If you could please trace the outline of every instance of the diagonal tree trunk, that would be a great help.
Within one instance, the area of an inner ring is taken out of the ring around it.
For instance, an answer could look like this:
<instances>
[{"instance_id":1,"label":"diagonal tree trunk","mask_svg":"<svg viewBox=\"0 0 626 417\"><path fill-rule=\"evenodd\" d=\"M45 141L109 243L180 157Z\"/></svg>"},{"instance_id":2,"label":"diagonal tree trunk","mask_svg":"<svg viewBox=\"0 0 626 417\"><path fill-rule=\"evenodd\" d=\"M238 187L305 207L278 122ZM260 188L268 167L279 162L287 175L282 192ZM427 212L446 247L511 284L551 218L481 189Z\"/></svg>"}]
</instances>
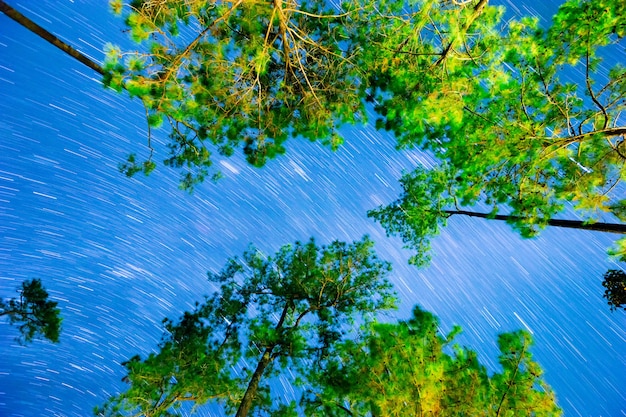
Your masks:
<instances>
[{"instance_id":1,"label":"diagonal tree trunk","mask_svg":"<svg viewBox=\"0 0 626 417\"><path fill-rule=\"evenodd\" d=\"M2 0L0 0L0 11L38 36L47 41L78 61L102 75L105 74L104 70L101 65L77 50L56 36L28 18Z\"/></svg>"},{"instance_id":2,"label":"diagonal tree trunk","mask_svg":"<svg viewBox=\"0 0 626 417\"><path fill-rule=\"evenodd\" d=\"M614 223L605 223L601 222L591 223L586 223L582 221L575 220L547 219L547 224L551 226L584 230L598 231L602 232L622 234L626 234L626 224ZM445 213L451 216L456 214L487 219L510 221L522 220L519 216L502 215L496 215L494 216L487 213L476 212L461 210L445 210Z\"/></svg>"},{"instance_id":3,"label":"diagonal tree trunk","mask_svg":"<svg viewBox=\"0 0 626 417\"><path fill-rule=\"evenodd\" d=\"M272 361L272 351L275 346L271 346L266 348L254 372L243 397L240 403L235 417L246 417L250 410L258 388L258 386L266 368Z\"/></svg>"},{"instance_id":4,"label":"diagonal tree trunk","mask_svg":"<svg viewBox=\"0 0 626 417\"><path fill-rule=\"evenodd\" d=\"M246 390L237 410L235 417L246 417L250 410L254 399L256 395L260 381L267 367L275 358L273 355L273 350L277 347L278 343L273 343L266 347L249 382ZM285 305L277 324L274 329L279 333L283 331L283 326L286 318L293 306L293 303L290 299Z\"/></svg>"}]
</instances>

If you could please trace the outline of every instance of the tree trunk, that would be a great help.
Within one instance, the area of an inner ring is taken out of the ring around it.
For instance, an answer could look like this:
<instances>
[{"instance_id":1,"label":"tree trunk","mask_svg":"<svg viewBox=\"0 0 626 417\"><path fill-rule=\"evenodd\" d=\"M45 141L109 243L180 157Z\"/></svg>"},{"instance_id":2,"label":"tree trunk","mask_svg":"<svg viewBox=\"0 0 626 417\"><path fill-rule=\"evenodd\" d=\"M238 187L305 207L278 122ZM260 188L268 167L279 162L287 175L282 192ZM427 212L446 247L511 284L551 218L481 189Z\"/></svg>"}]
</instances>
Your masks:
<instances>
[{"instance_id":1,"label":"tree trunk","mask_svg":"<svg viewBox=\"0 0 626 417\"><path fill-rule=\"evenodd\" d=\"M586 224L582 221L574 220L548 219L547 224L550 226L596 231L621 234L626 234L626 224L612 223L605 223L599 222ZM458 214L473 217L477 217L487 219L510 221L523 220L520 217L507 215L495 215L495 216L485 213L476 212L461 210L445 210L446 213L450 215Z\"/></svg>"},{"instance_id":2,"label":"tree trunk","mask_svg":"<svg viewBox=\"0 0 626 417\"><path fill-rule=\"evenodd\" d=\"M272 343L265 349L261 358L258 363L256 368L247 387L246 391L240 403L235 417L246 417L250 410L258 389L258 386L266 368L273 360L272 353L277 344L278 343ZM286 302L278 322L274 329L278 332L282 331L285 320L294 303L290 300Z\"/></svg>"},{"instance_id":3,"label":"tree trunk","mask_svg":"<svg viewBox=\"0 0 626 417\"><path fill-rule=\"evenodd\" d=\"M267 366L272 360L272 351L275 346L270 346L265 349L260 361L259 361L250 381L236 413L236 417L246 417L249 412L256 394L260 380Z\"/></svg>"},{"instance_id":4,"label":"tree trunk","mask_svg":"<svg viewBox=\"0 0 626 417\"><path fill-rule=\"evenodd\" d=\"M99 64L77 50L57 37L22 14L10 6L2 0L0 0L0 11L35 34L47 41L83 64L104 76L104 70Z\"/></svg>"}]
</instances>

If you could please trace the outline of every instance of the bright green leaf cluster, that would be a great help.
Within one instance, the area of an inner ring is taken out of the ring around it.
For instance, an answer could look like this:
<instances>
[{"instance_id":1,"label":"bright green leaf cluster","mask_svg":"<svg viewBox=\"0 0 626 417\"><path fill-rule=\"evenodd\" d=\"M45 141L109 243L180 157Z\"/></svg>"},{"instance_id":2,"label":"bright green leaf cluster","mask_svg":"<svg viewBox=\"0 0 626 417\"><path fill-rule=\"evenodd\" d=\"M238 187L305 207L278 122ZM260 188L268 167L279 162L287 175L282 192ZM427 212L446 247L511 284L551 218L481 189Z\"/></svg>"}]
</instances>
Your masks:
<instances>
[{"instance_id":1,"label":"bright green leaf cluster","mask_svg":"<svg viewBox=\"0 0 626 417\"><path fill-rule=\"evenodd\" d=\"M433 314L416 307L410 320L389 324L375 323L367 327L359 338L342 343L337 349L337 354L326 361L320 369L312 372L314 384L305 397L306 415L315 416L431 416L557 416L561 414L552 391L542 380L542 371L529 352L532 337L525 331L501 334L499 338L501 372L489 375L485 367L479 363L476 352L453 344L454 338L461 330L457 325L445 338L438 331L439 321Z\"/></svg>"},{"instance_id":2,"label":"bright green leaf cluster","mask_svg":"<svg viewBox=\"0 0 626 417\"><path fill-rule=\"evenodd\" d=\"M392 23L386 23L384 12L375 24L380 37L363 28L361 42L372 42L360 66L367 69L370 99L379 115L377 127L392 131L398 139L398 147L416 147L432 153L442 164L427 174L419 167L414 176L424 184L408 187L406 175L402 182L406 192L397 202L370 212L390 234L400 234L407 245L419 251L412 261L422 263L428 237L437 233L442 211L482 204L490 205L492 216L504 212L523 237L535 236L571 203L589 224L606 212L621 216L614 203L624 187L619 183L626 177L625 128L622 115L626 107L626 81L623 65L617 63L603 75L600 49L622 45L626 7L618 0L571 0L562 5L548 29L540 28L536 18L500 23L501 10L477 0L455 6L426 1L416 2L415 10ZM439 197L432 185L444 170L449 178ZM560 80L567 70L577 75L573 82Z\"/></svg>"},{"instance_id":3,"label":"bright green leaf cluster","mask_svg":"<svg viewBox=\"0 0 626 417\"><path fill-rule=\"evenodd\" d=\"M359 97L358 78L360 70L351 60L357 46L347 42L345 31L351 24L348 13L337 13L326 1L309 0L301 4L286 2L247 2L215 3L200 1L138 1L120 10L133 40L139 43L138 51L123 52L113 46L107 49L104 84L119 91L124 88L133 96L140 97L147 110L149 126L157 127L165 120L170 128L169 156L164 164L184 170L180 188L191 189L211 174L214 153L229 156L237 149L242 149L249 163L259 167L285 151L284 143L290 137L301 137L314 141L319 140L335 149L339 143L337 127L363 118L363 105ZM121 6L114 0L111 7L118 12Z\"/></svg>"},{"instance_id":4,"label":"bright green leaf cluster","mask_svg":"<svg viewBox=\"0 0 626 417\"><path fill-rule=\"evenodd\" d=\"M368 212L368 216L377 220L385 229L388 235L399 235L405 244L405 248L413 249L416 253L410 258L410 263L419 266L424 266L429 262L430 238L437 235L441 226L445 226L448 215L446 208L455 202L447 191L451 182L444 170L428 171L417 167L413 172L405 174L400 181L404 190L399 199L389 205Z\"/></svg>"}]
</instances>

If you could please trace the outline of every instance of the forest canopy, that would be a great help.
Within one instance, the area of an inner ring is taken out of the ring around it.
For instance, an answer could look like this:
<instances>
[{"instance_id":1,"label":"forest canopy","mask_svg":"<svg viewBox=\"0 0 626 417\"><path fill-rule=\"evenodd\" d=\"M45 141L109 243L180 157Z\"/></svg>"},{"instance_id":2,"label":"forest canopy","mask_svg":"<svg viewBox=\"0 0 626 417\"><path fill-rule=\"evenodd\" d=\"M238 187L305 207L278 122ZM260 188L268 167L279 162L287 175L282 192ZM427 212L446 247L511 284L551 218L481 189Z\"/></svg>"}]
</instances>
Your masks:
<instances>
[{"instance_id":1,"label":"forest canopy","mask_svg":"<svg viewBox=\"0 0 626 417\"><path fill-rule=\"evenodd\" d=\"M127 4L114 0L111 8L122 17L137 49L125 50L109 44L103 68L1 1L3 12L102 75L106 86L139 98L146 109L148 155L131 154L119 168L129 176L142 172L148 174L156 168L155 159L167 153L164 163L181 171L180 187L189 191L207 178L217 179L223 174L213 166L215 159L242 152L250 164L259 167L286 151L289 138L305 138L337 148L343 140L338 130L344 123L367 123L367 114L373 110L375 125L395 135L398 149L417 149L435 158L434 166L408 166L401 181L404 191L398 200L368 212L392 235L399 235L407 247L416 251L411 261L419 266L428 262L429 241L453 214L505 220L525 237L533 237L548 225L626 234L624 187L626 156L624 117L626 69L618 58L626 31L626 6L619 0L569 0L562 5L545 28L533 17L503 20L504 8L489 5L487 0L448 1L432 0L366 2L353 0L336 5L314 0L258 2L247 0L218 3L191 0L183 2L135 0ZM166 150L153 147L153 134L165 122L170 132ZM621 239L609 252L618 259L626 260L626 239Z\"/></svg>"},{"instance_id":2,"label":"forest canopy","mask_svg":"<svg viewBox=\"0 0 626 417\"><path fill-rule=\"evenodd\" d=\"M110 45L105 64L105 84L140 98L146 108L149 126L156 127L165 121L170 128L169 155L164 164L181 169L181 188L189 189L209 176L216 178L222 174L212 168L215 155L229 156L240 149L252 165L263 166L268 160L285 152L288 138L306 138L336 148L343 142L337 128L346 123L366 123L366 108L374 110L376 127L394 133L399 150L416 148L435 156L437 167L408 167L405 175L427 177L421 184L440 184L430 192L430 204L445 209L483 205L491 215L506 213L508 222L525 237L532 237L572 205L584 223L597 222L605 212L624 222L623 178L626 174L626 127L621 115L625 105L626 70L621 63L603 58L620 48L626 31L626 6L619 0L565 1L548 27L541 27L536 17L503 20L504 8L489 5L487 0L453 1L430 0L373 2L356 0L334 6L322 1L277 1L262 3L241 0L223 3L135 1L126 6L114 0L113 9L123 17L132 38L138 43L137 50L125 51ZM403 210L400 201L369 212L392 234L399 234L407 246L418 251L412 260L419 265L427 260L428 241L451 213L441 214L424 230L421 219ZM122 168L128 175L154 170L152 148L144 161L132 154ZM612 252L623 260L626 241L620 240Z\"/></svg>"},{"instance_id":3,"label":"forest canopy","mask_svg":"<svg viewBox=\"0 0 626 417\"><path fill-rule=\"evenodd\" d=\"M315 0L262 2L243 0L225 2L136 0L126 4L113 0L112 8L122 19L137 48L126 51L108 44L104 66L90 66L103 74L105 86L141 100L146 110L148 155L131 154L119 168L128 175L152 172L163 150L153 146L153 138L163 124L169 132L164 164L180 170L182 189L190 190L208 178L219 179L215 159L241 152L255 168L286 152L288 140L307 139L337 149L343 141L339 128L346 123L368 123L367 113L375 114L372 123L396 137L398 150L416 149L433 157L433 166L409 166L401 179L402 193L396 201L368 212L392 235L398 235L415 254L410 261L421 266L427 262L430 240L453 214L506 220L524 237L534 237L546 226L574 227L560 216L572 209L581 217L576 228L625 233L626 209L622 181L626 176L626 127L623 123L626 69L605 57L624 44L626 5L615 0L572 0L563 4L547 28L532 17L503 21L504 8L490 6L487 0L349 1L338 6ZM239 258L231 258L220 272L208 274L215 291L176 320L165 318L163 339L152 353L135 355L123 363L128 390L113 395L95 414L166 416L181 407L214 404L235 415L424 415L558 415L560 411L538 364L531 359L531 335L520 330L498 336L500 369L489 373L473 350L453 344L460 328L443 335L436 317L417 306L411 318L387 324L380 319L380 312L396 307L396 299L387 277L391 266L375 257L369 237L353 243L335 242L322 247L313 240L285 246L269 257L252 247ZM604 276L605 295L612 310L624 307L624 271L611 270ZM299 401L284 402L274 383L277 377L287 378L300 395ZM626 261L626 239L621 239L611 253ZM11 300L0 315L17 314L18 301ZM27 338L37 334L37 327L20 327ZM56 320L56 302L45 313ZM58 339L58 319L56 332L44 333L51 341ZM467 211L467 207L486 207L486 212ZM612 224L600 222L604 216L620 221Z\"/></svg>"},{"instance_id":4,"label":"forest canopy","mask_svg":"<svg viewBox=\"0 0 626 417\"><path fill-rule=\"evenodd\" d=\"M532 343L530 334L520 331L499 335L501 371L489 374L472 350L452 343L461 330L457 325L447 336L440 333L438 318L416 306L409 320L383 324L377 321L380 313L395 307L397 301L387 278L391 265L378 259L368 237L352 243L336 242L321 247L313 241L284 246L273 256L266 256L252 246L241 258L231 258L219 273L209 273L209 280L220 288L177 320L164 319L165 332L156 352L144 356L136 355L125 362L127 390L113 396L94 413L99 416L169 416L178 408L192 409L209 404L237 417L252 415L283 416L330 416L515 415L560 416L553 392L543 380L541 367L533 361L529 349ZM299 400L285 401L287 389L302 394Z\"/></svg>"}]
</instances>

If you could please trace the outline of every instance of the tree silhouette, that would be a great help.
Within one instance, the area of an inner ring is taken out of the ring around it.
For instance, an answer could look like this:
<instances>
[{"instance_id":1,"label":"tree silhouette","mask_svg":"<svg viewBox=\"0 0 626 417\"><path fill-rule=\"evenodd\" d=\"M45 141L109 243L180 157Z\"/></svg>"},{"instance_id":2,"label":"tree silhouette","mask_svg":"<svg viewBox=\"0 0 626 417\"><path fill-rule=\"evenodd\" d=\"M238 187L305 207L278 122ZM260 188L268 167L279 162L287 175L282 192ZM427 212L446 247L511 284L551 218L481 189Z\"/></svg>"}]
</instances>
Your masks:
<instances>
[{"instance_id":1,"label":"tree silhouette","mask_svg":"<svg viewBox=\"0 0 626 417\"><path fill-rule=\"evenodd\" d=\"M609 269L604 275L604 279L602 285L606 288L604 296L612 311L622 308L626 311L626 273L622 270L617 270Z\"/></svg>"},{"instance_id":2,"label":"tree silhouette","mask_svg":"<svg viewBox=\"0 0 626 417\"><path fill-rule=\"evenodd\" d=\"M60 311L57 307L57 302L49 301L47 292L43 286L40 279L31 279L23 282L21 287L18 292L20 293L19 297L6 300L0 300L0 316L8 316L10 325L17 325L21 335L16 339L22 344L30 342L37 337L43 337L54 343L58 342L61 329L62 318L60 316Z\"/></svg>"}]
</instances>

